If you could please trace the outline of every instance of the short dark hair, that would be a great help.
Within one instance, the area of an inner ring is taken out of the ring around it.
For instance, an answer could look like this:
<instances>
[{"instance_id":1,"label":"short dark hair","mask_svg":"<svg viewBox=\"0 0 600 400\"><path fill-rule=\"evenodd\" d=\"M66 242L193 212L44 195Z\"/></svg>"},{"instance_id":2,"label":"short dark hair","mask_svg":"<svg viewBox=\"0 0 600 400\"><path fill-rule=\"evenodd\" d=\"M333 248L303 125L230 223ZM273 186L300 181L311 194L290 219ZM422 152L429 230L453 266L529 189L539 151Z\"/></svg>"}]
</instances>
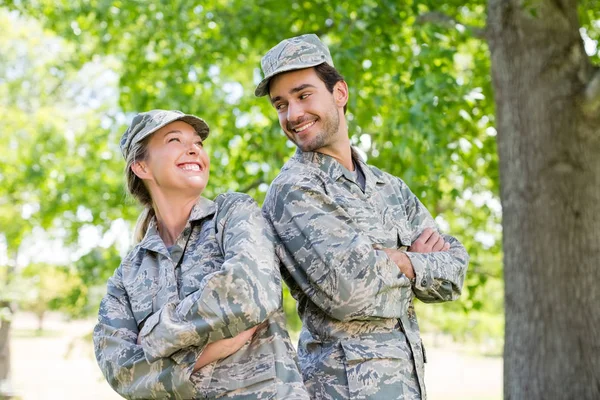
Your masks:
<instances>
[{"instance_id":1,"label":"short dark hair","mask_svg":"<svg viewBox=\"0 0 600 400\"><path fill-rule=\"evenodd\" d=\"M332 66L324 62L314 67L313 67L317 75L324 83L329 92L333 94L333 89L336 83L340 81L344 81L343 76ZM344 114L346 113L347 103L344 107Z\"/></svg>"}]
</instances>

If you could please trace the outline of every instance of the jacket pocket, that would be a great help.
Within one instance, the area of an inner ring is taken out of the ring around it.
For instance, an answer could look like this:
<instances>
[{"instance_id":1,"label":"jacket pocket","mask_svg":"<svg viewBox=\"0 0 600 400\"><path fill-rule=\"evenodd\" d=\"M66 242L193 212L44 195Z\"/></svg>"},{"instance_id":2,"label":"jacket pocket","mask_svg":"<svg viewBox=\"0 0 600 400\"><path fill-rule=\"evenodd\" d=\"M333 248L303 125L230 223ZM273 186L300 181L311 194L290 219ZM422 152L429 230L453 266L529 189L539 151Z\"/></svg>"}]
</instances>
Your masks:
<instances>
[{"instance_id":1,"label":"jacket pocket","mask_svg":"<svg viewBox=\"0 0 600 400\"><path fill-rule=\"evenodd\" d=\"M216 363L213 370L209 385L203 392L208 398L235 396L236 399L272 399L276 394L276 378L275 360L273 354L261 354L246 358L234 360L225 359Z\"/></svg>"},{"instance_id":2,"label":"jacket pocket","mask_svg":"<svg viewBox=\"0 0 600 400\"><path fill-rule=\"evenodd\" d=\"M350 396L351 399L407 399L420 398L420 390L411 351L407 341L397 337L393 339L381 340L374 338L368 338L344 341L342 345L346 359L345 366Z\"/></svg>"}]
</instances>

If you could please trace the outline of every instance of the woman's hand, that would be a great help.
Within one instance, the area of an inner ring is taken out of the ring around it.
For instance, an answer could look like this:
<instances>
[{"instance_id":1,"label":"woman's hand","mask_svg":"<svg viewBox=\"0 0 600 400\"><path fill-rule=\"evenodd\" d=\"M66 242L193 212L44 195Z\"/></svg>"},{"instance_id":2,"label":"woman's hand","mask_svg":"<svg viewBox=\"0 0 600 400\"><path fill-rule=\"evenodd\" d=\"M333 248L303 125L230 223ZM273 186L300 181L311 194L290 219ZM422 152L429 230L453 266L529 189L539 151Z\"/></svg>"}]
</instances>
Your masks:
<instances>
[{"instance_id":1,"label":"woman's hand","mask_svg":"<svg viewBox=\"0 0 600 400\"><path fill-rule=\"evenodd\" d=\"M251 339L254 334L259 327L260 326L256 326L240 333L236 336L232 338L219 340L208 345L205 348L198 358L194 367L193 372L195 372L201 368L217 360L225 358L236 352L245 345L247 341Z\"/></svg>"}]
</instances>

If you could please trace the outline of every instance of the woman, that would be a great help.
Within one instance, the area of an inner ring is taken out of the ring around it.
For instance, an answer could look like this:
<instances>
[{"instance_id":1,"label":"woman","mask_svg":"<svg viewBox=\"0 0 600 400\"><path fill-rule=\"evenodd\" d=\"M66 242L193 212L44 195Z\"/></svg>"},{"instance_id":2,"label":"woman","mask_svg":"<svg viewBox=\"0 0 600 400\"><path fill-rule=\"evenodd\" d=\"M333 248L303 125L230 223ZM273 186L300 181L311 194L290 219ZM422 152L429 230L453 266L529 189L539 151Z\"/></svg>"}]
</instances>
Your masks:
<instances>
[{"instance_id":1,"label":"woman","mask_svg":"<svg viewBox=\"0 0 600 400\"><path fill-rule=\"evenodd\" d=\"M137 115L121 139L121 150L127 164L126 170L128 190L146 209L138 222L140 242L128 253L108 282L107 293L100 306L99 320L93 334L97 361L108 382L122 396L133 399L165 398L308 399L297 365L296 356L285 327L285 318L282 310L281 283L274 251L258 207L249 196L237 193L221 194L213 202L201 196L209 178L209 158L202 145L210 130L202 119L176 111L153 110Z\"/></svg>"}]
</instances>

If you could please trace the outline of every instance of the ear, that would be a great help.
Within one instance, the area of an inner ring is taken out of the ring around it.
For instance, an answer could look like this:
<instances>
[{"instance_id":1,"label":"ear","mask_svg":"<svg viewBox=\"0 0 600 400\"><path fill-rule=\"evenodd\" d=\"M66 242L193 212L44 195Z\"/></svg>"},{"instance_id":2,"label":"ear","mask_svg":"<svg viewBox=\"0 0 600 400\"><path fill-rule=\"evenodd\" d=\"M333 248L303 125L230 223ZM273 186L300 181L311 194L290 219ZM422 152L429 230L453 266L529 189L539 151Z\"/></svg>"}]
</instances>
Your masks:
<instances>
[{"instance_id":1,"label":"ear","mask_svg":"<svg viewBox=\"0 0 600 400\"><path fill-rule=\"evenodd\" d=\"M149 179L151 175L148 168L144 161L137 161L131 165L131 168L134 174L139 178L143 180L145 179Z\"/></svg>"},{"instance_id":2,"label":"ear","mask_svg":"<svg viewBox=\"0 0 600 400\"><path fill-rule=\"evenodd\" d=\"M342 80L337 82L334 86L333 91L334 98L337 106L343 108L347 104L349 97L348 87L346 82Z\"/></svg>"}]
</instances>

